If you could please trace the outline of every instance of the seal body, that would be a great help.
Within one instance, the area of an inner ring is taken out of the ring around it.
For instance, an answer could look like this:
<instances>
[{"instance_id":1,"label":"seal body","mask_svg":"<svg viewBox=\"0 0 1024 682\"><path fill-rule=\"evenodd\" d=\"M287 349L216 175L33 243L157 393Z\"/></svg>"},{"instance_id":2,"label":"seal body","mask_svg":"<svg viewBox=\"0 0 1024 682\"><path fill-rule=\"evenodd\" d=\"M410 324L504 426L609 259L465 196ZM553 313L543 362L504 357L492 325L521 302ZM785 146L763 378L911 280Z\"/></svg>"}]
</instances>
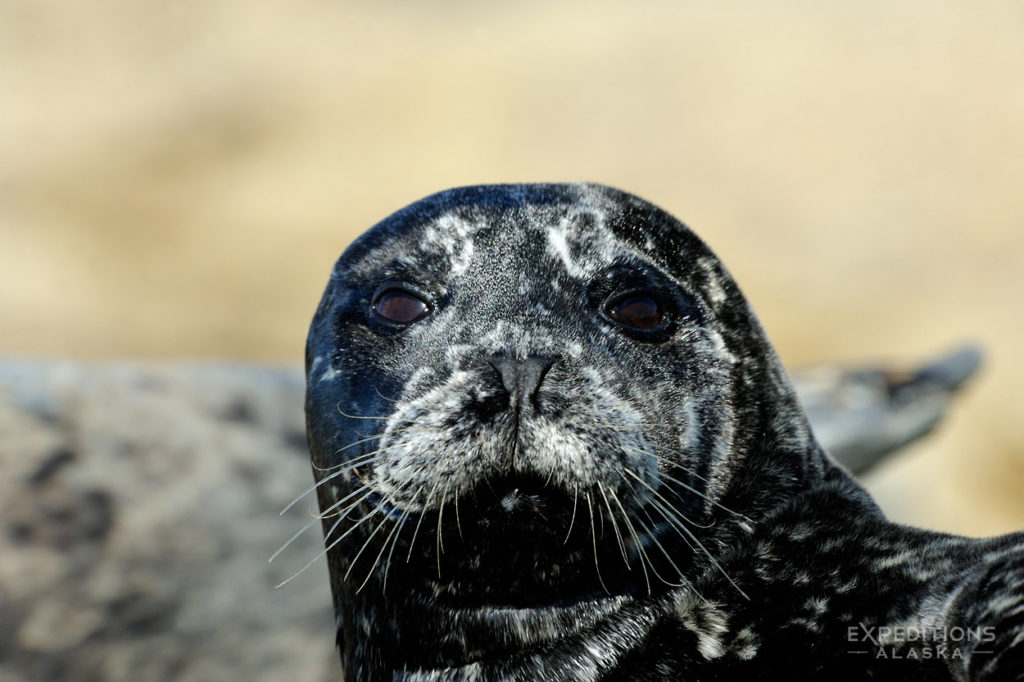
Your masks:
<instances>
[{"instance_id":1,"label":"seal body","mask_svg":"<svg viewBox=\"0 0 1024 682\"><path fill-rule=\"evenodd\" d=\"M750 308L723 265L690 230L658 208L632 195L598 185L510 185L461 188L433 195L392 215L361 236L339 259L312 324L307 345L307 424L334 595L338 643L346 680L608 680L1024 679L1024 538L1019 534L989 539L962 539L887 522L870 498L817 444L784 370Z\"/></svg>"}]
</instances>

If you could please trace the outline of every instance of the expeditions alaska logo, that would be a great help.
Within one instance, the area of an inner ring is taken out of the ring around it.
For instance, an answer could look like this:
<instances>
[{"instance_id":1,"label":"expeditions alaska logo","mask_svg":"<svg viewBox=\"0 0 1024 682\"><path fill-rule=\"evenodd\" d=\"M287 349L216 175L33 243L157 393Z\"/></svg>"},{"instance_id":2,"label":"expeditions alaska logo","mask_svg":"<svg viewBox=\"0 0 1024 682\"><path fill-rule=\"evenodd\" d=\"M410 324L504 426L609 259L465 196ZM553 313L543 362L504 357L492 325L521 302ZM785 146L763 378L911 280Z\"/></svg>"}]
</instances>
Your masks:
<instances>
[{"instance_id":1,"label":"expeditions alaska logo","mask_svg":"<svg viewBox=\"0 0 1024 682\"><path fill-rule=\"evenodd\" d=\"M961 660L966 657L993 653L985 645L995 640L995 627L965 628L961 627L933 628L910 626L868 626L860 624L847 628L847 642L854 645L847 651L852 654L871 655L879 659L891 659L922 660L926 659Z\"/></svg>"}]
</instances>

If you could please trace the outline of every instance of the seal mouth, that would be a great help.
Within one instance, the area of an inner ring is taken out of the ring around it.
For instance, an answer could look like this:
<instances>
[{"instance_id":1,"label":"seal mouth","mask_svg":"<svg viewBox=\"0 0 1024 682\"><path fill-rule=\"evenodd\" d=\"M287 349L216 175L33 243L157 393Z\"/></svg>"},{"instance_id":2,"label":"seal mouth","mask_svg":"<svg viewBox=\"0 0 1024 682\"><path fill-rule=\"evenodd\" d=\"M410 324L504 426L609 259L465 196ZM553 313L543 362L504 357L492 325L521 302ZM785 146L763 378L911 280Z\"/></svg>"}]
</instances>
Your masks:
<instances>
[{"instance_id":1,"label":"seal mouth","mask_svg":"<svg viewBox=\"0 0 1024 682\"><path fill-rule=\"evenodd\" d=\"M517 473L484 479L462 498L461 525L456 510L445 511L437 531L443 538L443 546L425 544L421 556L429 566L438 565L437 581L430 580L433 597L452 608L471 609L499 607L510 608L561 607L585 600L628 595L635 591L636 556L627 559L615 538L615 525L602 506L589 507L587 499L593 500L595 492L589 489L571 490L541 476Z\"/></svg>"},{"instance_id":2,"label":"seal mouth","mask_svg":"<svg viewBox=\"0 0 1024 682\"><path fill-rule=\"evenodd\" d=\"M550 522L565 514L571 514L574 503L573 496L558 486L540 477L528 475L513 475L485 481L475 489L472 496L482 517L497 522L513 523L518 526L528 522L529 516L543 522Z\"/></svg>"}]
</instances>

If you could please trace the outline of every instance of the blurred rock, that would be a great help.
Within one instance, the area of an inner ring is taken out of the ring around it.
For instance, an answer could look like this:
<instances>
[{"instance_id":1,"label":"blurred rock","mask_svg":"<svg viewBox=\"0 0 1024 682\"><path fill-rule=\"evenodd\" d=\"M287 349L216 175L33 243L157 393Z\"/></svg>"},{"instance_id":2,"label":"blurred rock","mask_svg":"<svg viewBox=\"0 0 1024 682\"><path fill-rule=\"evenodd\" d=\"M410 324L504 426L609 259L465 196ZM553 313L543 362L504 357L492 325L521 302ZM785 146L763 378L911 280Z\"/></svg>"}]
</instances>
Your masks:
<instances>
[{"instance_id":1,"label":"blurred rock","mask_svg":"<svg viewBox=\"0 0 1024 682\"><path fill-rule=\"evenodd\" d=\"M297 370L273 367L190 363L154 364L0 361L0 615L0 682L223 680L338 680L326 564L321 559L281 589L273 588L321 552L321 531L316 523L270 564L267 559L315 512L315 496L309 495L281 518L277 513L311 485L302 411L303 378ZM940 381L936 372L917 371L900 382L881 370L820 370L796 377L820 435L861 468L932 427L959 382ZM905 419L918 398L925 398L927 419ZM974 370L947 358L928 367L959 367L964 378Z\"/></svg>"},{"instance_id":2,"label":"blurred rock","mask_svg":"<svg viewBox=\"0 0 1024 682\"><path fill-rule=\"evenodd\" d=\"M208 364L135 365L0 362L0 552L0 680L24 682L83 680L338 680L326 566L322 561L280 590L273 588L321 550L321 530L314 526L271 565L267 560L292 532L308 521L316 502L311 499L280 519L277 512L311 484L302 413L302 378L296 371Z\"/></svg>"},{"instance_id":3,"label":"blurred rock","mask_svg":"<svg viewBox=\"0 0 1024 682\"><path fill-rule=\"evenodd\" d=\"M800 371L794 378L801 400L819 440L831 455L854 473L861 474L871 468L887 455L930 432L942 419L955 393L977 372L982 360L980 348L965 345L909 370L876 367L849 367L821 366Z\"/></svg>"}]
</instances>

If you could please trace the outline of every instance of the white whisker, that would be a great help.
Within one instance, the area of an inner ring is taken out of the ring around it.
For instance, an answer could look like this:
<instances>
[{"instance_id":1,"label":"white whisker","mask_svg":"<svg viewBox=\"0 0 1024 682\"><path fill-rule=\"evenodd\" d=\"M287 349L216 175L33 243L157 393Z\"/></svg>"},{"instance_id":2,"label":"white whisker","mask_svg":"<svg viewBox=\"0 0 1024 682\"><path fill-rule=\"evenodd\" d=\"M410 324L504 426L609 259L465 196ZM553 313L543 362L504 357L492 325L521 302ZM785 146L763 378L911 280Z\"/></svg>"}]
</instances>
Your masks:
<instances>
[{"instance_id":1,"label":"white whisker","mask_svg":"<svg viewBox=\"0 0 1024 682\"><path fill-rule=\"evenodd\" d=\"M676 521L673 525L680 531L688 535L707 557L713 565L740 594L749 600L750 598L726 572L711 553L699 540L693 532L680 522ZM671 505L660 493L644 481L636 474L628 469L624 469L625 473L631 475L642 484L652 491L652 493L668 504ZM669 522L673 522L672 518L666 517Z\"/></svg>"},{"instance_id":2,"label":"white whisker","mask_svg":"<svg viewBox=\"0 0 1024 682\"><path fill-rule=\"evenodd\" d=\"M325 555L346 537L376 513L376 509L363 517L353 525L350 529L346 531L312 559L298 571L288 578L275 586L275 589L279 589L304 572L318 560ZM341 519L337 522L340 523Z\"/></svg>"},{"instance_id":3,"label":"white whisker","mask_svg":"<svg viewBox=\"0 0 1024 682\"><path fill-rule=\"evenodd\" d=\"M375 536L388 520L388 515L384 513L384 517L381 521L364 541L355 556L350 562L348 567L342 579L342 582L347 582L349 576L356 564L359 558L372 541ZM371 513L371 515L383 508L384 502L382 501Z\"/></svg>"},{"instance_id":4,"label":"white whisker","mask_svg":"<svg viewBox=\"0 0 1024 682\"><path fill-rule=\"evenodd\" d=\"M590 522L595 568L599 582L606 593L610 595L611 591L607 587L604 582L600 570L598 557L596 533L593 510L593 506L591 501L589 491L585 495L590 515Z\"/></svg>"}]
</instances>

